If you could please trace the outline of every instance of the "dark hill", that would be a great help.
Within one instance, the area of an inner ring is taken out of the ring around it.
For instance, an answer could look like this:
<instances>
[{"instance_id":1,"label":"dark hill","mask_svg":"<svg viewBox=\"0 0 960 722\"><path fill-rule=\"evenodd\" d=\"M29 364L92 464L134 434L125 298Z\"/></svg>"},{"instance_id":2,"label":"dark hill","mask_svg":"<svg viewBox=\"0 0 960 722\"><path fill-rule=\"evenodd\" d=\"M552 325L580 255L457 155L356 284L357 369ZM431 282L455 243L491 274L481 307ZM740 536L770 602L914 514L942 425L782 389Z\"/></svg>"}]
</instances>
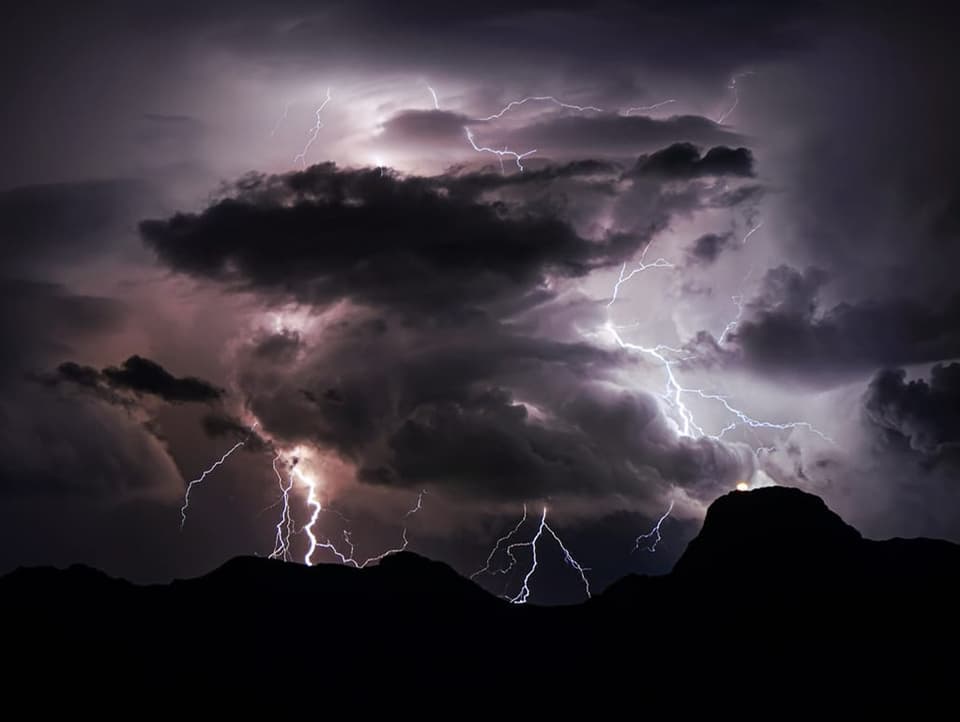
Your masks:
<instances>
[{"instance_id":1,"label":"dark hill","mask_svg":"<svg viewBox=\"0 0 960 722\"><path fill-rule=\"evenodd\" d=\"M932 659L952 652L959 635L960 545L922 539L875 542L864 539L814 496L793 489L770 488L724 495L709 508L703 527L669 576L624 578L587 604L560 608L516 607L490 595L443 564L408 553L399 553L364 571L329 564L310 568L258 558L236 558L204 577L155 586L136 586L85 567L20 569L0 579L0 600L5 622L4 652L27 674L47 675L51 664L100 677L118 674L146 678L169 667L266 678L305 675L315 683L363 689L389 681L422 679L501 684L523 673L596 681L637 674L650 681L697 660L696 674L750 664L755 673L800 666L815 658L820 670L905 664L904 659Z\"/></svg>"}]
</instances>

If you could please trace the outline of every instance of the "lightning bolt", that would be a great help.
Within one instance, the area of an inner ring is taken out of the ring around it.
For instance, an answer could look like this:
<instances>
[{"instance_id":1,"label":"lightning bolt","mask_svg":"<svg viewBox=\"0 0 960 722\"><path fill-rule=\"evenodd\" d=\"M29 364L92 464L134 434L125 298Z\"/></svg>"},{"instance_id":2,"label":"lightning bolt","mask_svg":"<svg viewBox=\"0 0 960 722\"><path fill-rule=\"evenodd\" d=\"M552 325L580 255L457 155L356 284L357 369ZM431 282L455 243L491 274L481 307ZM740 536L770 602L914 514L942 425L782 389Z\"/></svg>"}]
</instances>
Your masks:
<instances>
[{"instance_id":1,"label":"lightning bolt","mask_svg":"<svg viewBox=\"0 0 960 722\"><path fill-rule=\"evenodd\" d=\"M282 496L282 507L280 519L275 527L276 533L274 550L270 553L269 558L290 561L290 538L294 530L294 523L290 506L290 492L293 487L293 475L286 476L286 481L277 468L276 464L283 454L279 453L273 458L272 467L277 477Z\"/></svg>"},{"instance_id":2,"label":"lightning bolt","mask_svg":"<svg viewBox=\"0 0 960 722\"><path fill-rule=\"evenodd\" d=\"M286 121L288 117L290 108L292 104L291 102L287 102L281 115L277 120L274 125L270 133L270 137L274 137L277 132L284 121Z\"/></svg>"},{"instance_id":3,"label":"lightning bolt","mask_svg":"<svg viewBox=\"0 0 960 722\"><path fill-rule=\"evenodd\" d=\"M535 149L518 154L505 148L500 150L484 146L478 146L474 138L472 130L468 127L464 127L465 132L469 143L475 151L480 152L490 153L498 156L501 160L505 157L510 157L514 159L521 173L524 169L522 162L523 159L537 152Z\"/></svg>"},{"instance_id":4,"label":"lightning bolt","mask_svg":"<svg viewBox=\"0 0 960 722\"><path fill-rule=\"evenodd\" d=\"M246 444L250 437L249 437L238 442L226 452L197 478L189 482L185 490L184 498L184 502L180 510L181 514L181 530L183 529L186 521L187 511L189 507L190 494L194 486L198 485L217 468L223 464L235 451ZM255 422L250 428L250 434L252 435L260 422Z\"/></svg>"},{"instance_id":5,"label":"lightning bolt","mask_svg":"<svg viewBox=\"0 0 960 722\"><path fill-rule=\"evenodd\" d=\"M677 100L670 98L651 105L630 107L624 110L622 114L628 116L635 112L647 112L656 110L664 106L677 102Z\"/></svg>"},{"instance_id":6,"label":"lightning bolt","mask_svg":"<svg viewBox=\"0 0 960 722\"><path fill-rule=\"evenodd\" d=\"M745 304L745 298L743 288L747 281L753 273L754 268L751 266L743 278L740 285L741 289L740 293L731 297L731 300L737 308L737 312L734 318L726 324L718 338L718 343L723 344L727 336L737 328L742 318ZM744 237L744 241L751 235L753 230ZM759 224L752 229L754 230L759 227Z\"/></svg>"},{"instance_id":7,"label":"lightning bolt","mask_svg":"<svg viewBox=\"0 0 960 722\"><path fill-rule=\"evenodd\" d=\"M498 538L487 558L485 565L470 575L470 579L474 580L479 576L486 573L493 574L504 574L513 567L513 563L503 569L495 570L491 570L491 566L497 552L501 545L513 538L526 521L527 517L527 505L523 504L523 515L519 522L506 534Z\"/></svg>"},{"instance_id":8,"label":"lightning bolt","mask_svg":"<svg viewBox=\"0 0 960 722\"><path fill-rule=\"evenodd\" d=\"M432 97L433 102L435 110L440 110L440 107L437 94L435 90L432 86L428 85L426 86Z\"/></svg>"},{"instance_id":9,"label":"lightning bolt","mask_svg":"<svg viewBox=\"0 0 960 722\"><path fill-rule=\"evenodd\" d=\"M730 81L727 87L732 91L733 97L733 101L729 108L725 111L717 118L716 123L721 125L734 111L739 103L739 92L737 83L738 79L755 74L753 71L745 71L732 76Z\"/></svg>"},{"instance_id":10,"label":"lightning bolt","mask_svg":"<svg viewBox=\"0 0 960 722\"><path fill-rule=\"evenodd\" d=\"M306 166L306 156L310 148L316 140L323 125L321 117L322 112L327 105L331 100L331 91L328 87L325 99L315 111L315 122L309 131L310 135L302 151L293 158L294 163L300 162L305 169Z\"/></svg>"},{"instance_id":11,"label":"lightning bolt","mask_svg":"<svg viewBox=\"0 0 960 722\"><path fill-rule=\"evenodd\" d=\"M662 539L661 534L661 526L671 513L674 507L674 502L672 499L668 508L658 520L653 528L649 532L639 535L636 539L633 551L634 552L641 548L641 542L648 541L652 539L652 543L648 543L645 548L650 552L655 552L658 545Z\"/></svg>"},{"instance_id":12,"label":"lightning bolt","mask_svg":"<svg viewBox=\"0 0 960 722\"><path fill-rule=\"evenodd\" d=\"M296 477L307 490L306 504L310 510L310 516L302 530L307 536L308 546L302 562L307 566L313 566L313 556L320 550L325 550L331 553L343 564L362 569L383 559L388 556L406 550L409 545L407 524L402 527L401 544L363 560L356 559L354 546L349 530L344 530L343 535L348 551L344 552L328 538L321 541L318 537L315 528L320 515L324 509L318 493L318 480L315 476L303 472L295 465L290 477ZM418 494L415 505L402 516L405 520L417 514L422 508L423 497L428 493L424 489ZM282 516L278 526L278 536L281 532L279 530L284 521ZM288 530L286 548L289 549L289 526ZM279 553L273 558L280 558Z\"/></svg>"},{"instance_id":13,"label":"lightning bolt","mask_svg":"<svg viewBox=\"0 0 960 722\"><path fill-rule=\"evenodd\" d=\"M748 239L758 230L763 226L763 222L764 221L760 220L743 236L742 241L742 245L745 245Z\"/></svg>"},{"instance_id":14,"label":"lightning bolt","mask_svg":"<svg viewBox=\"0 0 960 722\"><path fill-rule=\"evenodd\" d=\"M565 103L552 96L530 96L519 100L515 100L510 102L497 113L478 119L479 121L484 122L492 121L502 118L504 114L516 107L524 105L529 102L549 102L561 108L574 110L578 112L603 112L603 109L593 106L581 106L573 104Z\"/></svg>"},{"instance_id":15,"label":"lightning bolt","mask_svg":"<svg viewBox=\"0 0 960 722\"><path fill-rule=\"evenodd\" d=\"M592 596L590 585L586 573L589 569L582 566L573 556L554 529L547 523L547 506L543 507L537 531L531 540L526 542L514 542L503 548L510 561L506 566L500 569L491 569L495 555L501 546L515 536L527 518L527 506L524 505L522 518L508 533L499 538L488 556L484 567L473 573L469 578L474 579L482 574L504 574L513 569L518 563L514 551L521 548L530 548L531 562L523 578L522 586L516 595L505 597L513 604L524 604L528 602L531 592L530 583L539 565L538 549L541 538L546 534L550 535L562 552L564 562L578 573L588 599Z\"/></svg>"},{"instance_id":16,"label":"lightning bolt","mask_svg":"<svg viewBox=\"0 0 960 722\"><path fill-rule=\"evenodd\" d=\"M244 440L236 443L233 447L226 452L197 478L189 482L186 488L184 498L184 502L180 510L181 514L181 530L183 529L186 521L186 517L189 506L190 494L194 486L202 483L205 478L221 465L238 449L244 445Z\"/></svg>"},{"instance_id":17,"label":"lightning bolt","mask_svg":"<svg viewBox=\"0 0 960 722\"><path fill-rule=\"evenodd\" d=\"M647 244L642 253L637 266L631 270L629 274L626 274L627 263L624 263L620 271L619 277L614 286L610 300L607 305L608 309L616 301L620 287L636 275L645 271L656 268L675 268L674 264L661 257L656 259L653 263L647 264L643 261L650 246Z\"/></svg>"},{"instance_id":18,"label":"lightning bolt","mask_svg":"<svg viewBox=\"0 0 960 722\"><path fill-rule=\"evenodd\" d=\"M650 356L659 361L666 374L666 392L660 396L675 410L681 422L678 434L687 437L707 437L718 440L726 433L742 425L755 429L788 430L800 428L808 430L826 441L833 443L832 439L806 421L779 423L769 422L753 418L743 411L733 406L725 396L707 392L701 389L684 387L677 378L673 370L676 361L664 357L663 351L677 351L663 345L648 347L625 341L614 326L608 322L604 328L621 348L638 351ZM686 394L694 395L702 399L715 401L721 404L725 410L736 417L739 421L729 424L716 435L708 434L695 420L693 412L683 401Z\"/></svg>"},{"instance_id":19,"label":"lightning bolt","mask_svg":"<svg viewBox=\"0 0 960 722\"><path fill-rule=\"evenodd\" d=\"M592 112L601 113L605 111L600 107L589 105L585 106L564 102L553 96L529 96L521 99L511 101L499 111L485 117L477 118L477 122L489 122L500 119L507 113L513 109L531 102L547 102L564 109L573 110L577 112ZM522 159L536 152L536 149L520 153L509 150L505 147L501 150L485 146L478 146L470 128L464 127L467 138L474 151L497 155L503 172L503 157L513 158L521 172L524 170ZM622 115L629 115L634 112L653 110L677 101L674 99L669 99L647 106L638 106L626 109ZM427 86L434 98L435 108L440 109L435 93L431 87Z\"/></svg>"},{"instance_id":20,"label":"lightning bolt","mask_svg":"<svg viewBox=\"0 0 960 722\"><path fill-rule=\"evenodd\" d=\"M317 494L317 481L315 477L307 475L302 472L295 466L293 474L297 476L307 489L308 493L306 503L311 512L310 518L302 530L307 534L308 542L308 547L303 560L305 565L312 566L312 557L318 546L318 541L314 532L314 527L322 509L322 505Z\"/></svg>"}]
</instances>

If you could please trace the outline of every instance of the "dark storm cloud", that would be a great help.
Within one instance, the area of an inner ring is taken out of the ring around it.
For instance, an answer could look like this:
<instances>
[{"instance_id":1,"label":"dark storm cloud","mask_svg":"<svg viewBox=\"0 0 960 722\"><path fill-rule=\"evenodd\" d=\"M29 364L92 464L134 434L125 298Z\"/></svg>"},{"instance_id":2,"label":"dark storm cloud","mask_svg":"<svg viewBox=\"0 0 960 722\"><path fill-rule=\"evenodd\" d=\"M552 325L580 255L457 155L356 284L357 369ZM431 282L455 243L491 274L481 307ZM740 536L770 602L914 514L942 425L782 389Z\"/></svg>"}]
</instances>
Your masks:
<instances>
[{"instance_id":1,"label":"dark storm cloud","mask_svg":"<svg viewBox=\"0 0 960 722\"><path fill-rule=\"evenodd\" d=\"M906 373L901 369L890 369L879 372L870 383L863 400L866 417L876 429L891 439L900 441L912 451L931 460L948 457L960 462L960 362L945 365L937 364L932 369L929 382L924 379L906 381Z\"/></svg>"},{"instance_id":2,"label":"dark storm cloud","mask_svg":"<svg viewBox=\"0 0 960 722\"><path fill-rule=\"evenodd\" d=\"M568 223L535 207L479 202L461 192L458 178L397 177L374 170L342 170L325 163L300 173L247 179L234 197L221 200L199 214L178 214L170 219L143 221L140 232L164 262L181 272L322 304L341 298L441 315L452 309L465 309L507 297L523 296L543 284L548 273L564 277L581 277L594 269L622 263L650 239L647 234L613 233L600 241L581 238Z\"/></svg>"},{"instance_id":3,"label":"dark storm cloud","mask_svg":"<svg viewBox=\"0 0 960 722\"><path fill-rule=\"evenodd\" d=\"M112 390L132 392L139 395L150 395L172 403L210 403L221 399L225 392L206 381L193 377L176 377L159 364L149 359L134 355L125 360L120 367L107 367L101 371L71 362L65 362L58 366L56 373L50 380L54 382L61 380L86 388L101 390L106 387Z\"/></svg>"},{"instance_id":4,"label":"dark storm cloud","mask_svg":"<svg viewBox=\"0 0 960 722\"><path fill-rule=\"evenodd\" d=\"M251 407L267 429L293 441L319 440L349 456L359 456L415 410L435 404L466 404L499 384L526 386L541 373L549 373L558 378L583 378L624 362L621 356L581 343L570 343L508 332L502 325L476 316L453 326L413 326L395 322L386 332L373 327L359 314L351 314L337 326L326 329L323 343L311 349L299 364L266 365L252 353L249 361L242 361L241 385L250 400Z\"/></svg>"},{"instance_id":5,"label":"dark storm cloud","mask_svg":"<svg viewBox=\"0 0 960 722\"><path fill-rule=\"evenodd\" d=\"M666 178L687 179L708 176L729 176L754 177L754 161L751 151L744 147L732 148L724 146L713 147L703 154L700 148L691 143L684 142L674 144L648 155L640 156L632 172L635 175L652 175Z\"/></svg>"},{"instance_id":6,"label":"dark storm cloud","mask_svg":"<svg viewBox=\"0 0 960 722\"><path fill-rule=\"evenodd\" d=\"M932 307L921 301L905 298L891 298L839 304L823 309L818 297L827 279L826 274L815 269L802 273L785 265L767 272L760 294L747 304L744 317L729 337L744 363L755 370L786 379L829 384L849 379L880 367L935 361L960 357L960 295L954 296L941 305Z\"/></svg>"},{"instance_id":7,"label":"dark storm cloud","mask_svg":"<svg viewBox=\"0 0 960 722\"><path fill-rule=\"evenodd\" d=\"M139 394L149 394L171 402L210 402L220 399L223 395L224 391L201 379L193 377L175 377L156 362L135 355L124 361L121 367L106 367L102 373L108 383L115 388L127 389Z\"/></svg>"},{"instance_id":8,"label":"dark storm cloud","mask_svg":"<svg viewBox=\"0 0 960 722\"><path fill-rule=\"evenodd\" d=\"M524 406L516 403L505 390L495 389L461 403L433 404L404 421L388 440L389 465L360 469L360 478L369 482L413 486L430 482L489 497L509 499L545 498L554 495L592 495L619 494L633 498L654 498L673 484L685 487L693 496L708 495L718 488L730 488L749 469L748 454L709 439L677 439L674 431L668 427L654 397L643 394L613 393L584 385L575 396L558 409L558 420L552 424L532 422Z\"/></svg>"},{"instance_id":9,"label":"dark storm cloud","mask_svg":"<svg viewBox=\"0 0 960 722\"><path fill-rule=\"evenodd\" d=\"M563 342L540 336L538 319L545 309L534 309L534 319L508 327L496 320L477 318L452 326L439 328L390 323L376 331L356 313L331 328L297 360L280 365L257 357L254 343L238 361L240 385L251 409L270 436L290 444L314 443L352 461L362 482L408 488L432 486L453 494L484 499L515 500L554 496L595 497L617 494L633 499L655 500L673 484L681 484L694 495L709 495L711 489L726 488L750 472L749 454L743 449L710 440L679 439L654 398L641 393L622 394L602 381L636 361L620 351L609 351L581 342Z\"/></svg>"},{"instance_id":10,"label":"dark storm cloud","mask_svg":"<svg viewBox=\"0 0 960 722\"><path fill-rule=\"evenodd\" d=\"M722 251L729 245L733 237L730 233L723 234L709 233L701 236L694 241L687 249L687 254L693 262L704 264L710 264L717 260Z\"/></svg>"},{"instance_id":11,"label":"dark storm cloud","mask_svg":"<svg viewBox=\"0 0 960 722\"><path fill-rule=\"evenodd\" d=\"M751 463L741 448L710 440L681 440L653 397L635 393L621 398L602 384L637 360L623 351L604 350L573 335L550 280L580 278L595 269L614 267L637 253L673 217L708 205L714 191L698 179L667 189L654 177L623 183L619 165L597 160L582 160L511 175L455 171L433 177L399 176L375 170L342 170L330 163L279 176L249 176L199 214L180 214L140 225L145 241L175 270L243 289L331 308L321 339L285 332L253 337L236 360L239 386L249 408L270 437L286 444L313 443L351 461L362 481L406 487L437 485L470 497L524 499L548 495L656 497L677 483L699 496L744 477ZM558 197L572 184L613 198L614 229L597 239L582 238L565 218L576 211ZM600 325L603 308L596 304L580 309L585 329Z\"/></svg>"},{"instance_id":12,"label":"dark storm cloud","mask_svg":"<svg viewBox=\"0 0 960 722\"><path fill-rule=\"evenodd\" d=\"M212 438L230 438L236 441L244 441L244 450L254 453L261 453L269 448L268 442L258 435L255 430L233 417L221 412L215 412L204 416L201 423L205 433Z\"/></svg>"}]
</instances>

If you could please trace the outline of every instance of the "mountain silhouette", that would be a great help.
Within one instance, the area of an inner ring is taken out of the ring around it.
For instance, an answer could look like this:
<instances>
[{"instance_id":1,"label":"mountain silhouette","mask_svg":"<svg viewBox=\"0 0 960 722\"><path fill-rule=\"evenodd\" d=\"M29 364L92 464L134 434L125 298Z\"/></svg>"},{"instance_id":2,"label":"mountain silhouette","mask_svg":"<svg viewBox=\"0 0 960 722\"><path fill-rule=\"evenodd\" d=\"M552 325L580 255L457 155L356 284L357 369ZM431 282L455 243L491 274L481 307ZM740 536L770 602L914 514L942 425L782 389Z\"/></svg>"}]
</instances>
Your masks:
<instances>
[{"instance_id":1,"label":"mountain silhouette","mask_svg":"<svg viewBox=\"0 0 960 722\"><path fill-rule=\"evenodd\" d=\"M699 678L749 671L750 676L801 671L850 676L850 669L892 672L910 658L913 671L926 660L952 658L960 629L960 545L927 539L867 541L816 497L793 488L772 487L722 496L710 506L701 530L668 576L627 576L584 604L561 607L518 606L494 597L444 564L403 551L363 571L338 565L304 566L255 557L237 557L203 577L141 587L80 565L66 569L22 568L0 578L0 603L6 622L5 652L23 674L48 674L51 662L90 677L149 676L175 669L186 676L221 674L263 679L302 677L311 683L366 691L390 682L501 685L526 674L574 682L609 683L613 679L674 680L676 674Z\"/></svg>"}]
</instances>

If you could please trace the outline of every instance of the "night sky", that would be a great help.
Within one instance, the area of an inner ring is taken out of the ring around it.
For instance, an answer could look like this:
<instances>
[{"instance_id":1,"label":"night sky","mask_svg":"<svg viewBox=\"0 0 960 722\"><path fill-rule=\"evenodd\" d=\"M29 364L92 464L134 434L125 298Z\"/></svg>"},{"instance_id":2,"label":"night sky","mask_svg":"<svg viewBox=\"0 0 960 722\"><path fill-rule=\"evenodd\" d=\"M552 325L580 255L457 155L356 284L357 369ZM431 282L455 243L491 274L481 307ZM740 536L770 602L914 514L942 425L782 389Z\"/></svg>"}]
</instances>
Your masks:
<instances>
[{"instance_id":1,"label":"night sky","mask_svg":"<svg viewBox=\"0 0 960 722\"><path fill-rule=\"evenodd\" d=\"M543 513L597 590L629 572L666 572L698 529L707 504L739 486L789 485L812 491L869 537L932 536L960 541L960 245L960 110L954 25L935 3L666 2L249 2L38 2L7 9L0 30L5 129L0 144L0 573L25 564L87 563L141 582L202 574L234 555L277 552L278 522L292 561L302 563L313 538L364 559L401 545L470 573L484 566L494 542L529 514L514 540L531 540ZM585 590L553 538L544 538L537 602L577 601ZM495 593L517 594L518 569L479 580ZM184 489L230 449L228 458L196 486L181 530ZM668 511L656 552L643 535ZM329 549L316 548L310 562L335 561ZM292 521L283 515L282 489L288 488Z\"/></svg>"}]
</instances>

